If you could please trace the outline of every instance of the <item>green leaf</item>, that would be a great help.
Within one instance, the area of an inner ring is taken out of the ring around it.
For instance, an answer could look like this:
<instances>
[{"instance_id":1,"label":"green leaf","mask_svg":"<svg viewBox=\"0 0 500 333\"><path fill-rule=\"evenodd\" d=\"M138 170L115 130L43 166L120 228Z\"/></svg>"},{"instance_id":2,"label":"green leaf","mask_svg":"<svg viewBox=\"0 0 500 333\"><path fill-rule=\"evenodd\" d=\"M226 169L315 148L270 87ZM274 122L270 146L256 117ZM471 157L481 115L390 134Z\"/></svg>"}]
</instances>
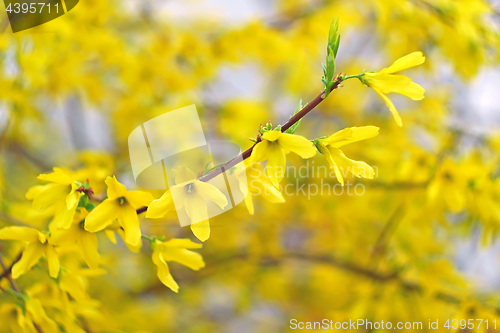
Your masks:
<instances>
[{"instance_id":1,"label":"green leaf","mask_svg":"<svg viewBox=\"0 0 500 333\"><path fill-rule=\"evenodd\" d=\"M295 133L299 126L302 119L301 119L295 123L289 128L286 131L286 133L293 134ZM304 107L302 104L302 100L300 100L299 104L296 109L293 115L294 115L301 111ZM289 117L292 118L293 116Z\"/></svg>"},{"instance_id":2,"label":"green leaf","mask_svg":"<svg viewBox=\"0 0 500 333\"><path fill-rule=\"evenodd\" d=\"M335 62L339 47L340 42L339 25L339 18L333 20L330 27L328 39L326 61L326 65L323 65L323 69L324 75L322 79L324 85L325 93L325 99L329 94L334 82L333 82L335 74L336 66Z\"/></svg>"}]
</instances>

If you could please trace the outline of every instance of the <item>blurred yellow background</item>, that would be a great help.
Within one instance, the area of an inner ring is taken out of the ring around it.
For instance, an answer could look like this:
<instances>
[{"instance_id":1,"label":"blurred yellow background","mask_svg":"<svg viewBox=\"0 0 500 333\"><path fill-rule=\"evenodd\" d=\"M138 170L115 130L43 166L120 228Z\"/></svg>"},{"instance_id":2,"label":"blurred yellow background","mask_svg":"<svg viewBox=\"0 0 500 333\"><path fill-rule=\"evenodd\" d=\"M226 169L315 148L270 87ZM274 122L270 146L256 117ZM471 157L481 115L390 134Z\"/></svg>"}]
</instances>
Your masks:
<instances>
[{"instance_id":1,"label":"blurred yellow background","mask_svg":"<svg viewBox=\"0 0 500 333\"><path fill-rule=\"evenodd\" d=\"M370 164L376 171L375 179L346 178L353 185L362 184L363 194L333 193L318 195L307 191L311 184L339 184L333 177L286 177L281 185L293 184L283 203L274 203L255 196L253 216L243 203L228 212L211 219L211 237L196 252L201 255L206 266L197 272L174 262L168 268L180 287L176 294L158 280L148 241L143 241L142 248L129 250L120 238L114 245L103 232L98 234L99 268L89 270L77 247L57 248L62 271L57 279L49 276L45 258L16 280L19 291L14 291L6 273L0 282L0 332L45 331L21 322L29 319L64 332L286 332L291 330L290 319L308 323L325 319L342 322L360 318L373 321L416 322L440 321L440 332L447 319L489 319L490 325L468 330L482 332L500 331L500 266L497 234L500 230L500 143L499 46L500 2L473 0L239 1L106 1L82 0L72 11L48 23L13 35L2 7L0 17L0 212L0 227L28 225L45 232L54 215L50 210L35 210L25 194L31 187L45 183L36 178L58 167L70 171L82 182L88 179L97 199L106 197L105 177L114 176L130 190L136 189L131 170L127 142L130 132L152 117L195 103L207 138L236 142L243 150L250 147L262 123L284 124L301 101L309 102L323 90L321 79L330 22L339 17L341 38L336 70L350 75L384 68L402 56L421 50L427 58L425 64L404 73L427 90L422 102L390 95L404 122L399 128L381 98L356 80L349 80L302 120L297 134L313 139L353 126L380 126L379 136L345 147L346 155ZM174 211L162 219L139 218L143 235L197 240L187 226L181 229ZM26 247L24 242L1 240L0 251L7 268ZM287 164L312 169L329 165L319 153L308 161L288 154ZM150 191L154 198L160 198L162 191ZM296 190L305 183L306 193ZM498 330L491 323L498 318Z\"/></svg>"}]
</instances>

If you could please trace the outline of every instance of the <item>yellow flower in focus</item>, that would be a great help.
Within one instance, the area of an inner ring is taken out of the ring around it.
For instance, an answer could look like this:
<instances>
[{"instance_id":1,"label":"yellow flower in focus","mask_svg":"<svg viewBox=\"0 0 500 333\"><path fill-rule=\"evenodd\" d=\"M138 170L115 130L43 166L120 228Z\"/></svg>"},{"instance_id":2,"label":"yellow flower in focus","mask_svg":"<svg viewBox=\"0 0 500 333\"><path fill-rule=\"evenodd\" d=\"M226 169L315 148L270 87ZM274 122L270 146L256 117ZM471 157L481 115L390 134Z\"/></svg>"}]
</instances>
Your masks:
<instances>
[{"instance_id":1,"label":"yellow flower in focus","mask_svg":"<svg viewBox=\"0 0 500 333\"><path fill-rule=\"evenodd\" d=\"M415 83L408 77L401 75L395 75L394 73L413 67L423 64L425 62L425 58L421 52L414 52L403 57L397 60L390 66L378 72L368 72L363 74L360 79L363 83L370 87L381 96L390 110L398 126L402 127L402 121L394 105L386 95L389 93L398 93L406 96L414 100L420 100L424 98L425 89L419 85Z\"/></svg>"},{"instance_id":2,"label":"yellow flower in focus","mask_svg":"<svg viewBox=\"0 0 500 333\"><path fill-rule=\"evenodd\" d=\"M33 201L32 205L33 209L40 210L53 205L57 205L54 221L59 228L69 228L73 220L74 215L80 199L83 193L76 190L80 187L72 177L59 168L54 168L54 173L48 174L42 174L38 176L38 179L47 181L51 183L44 185L31 187L26 195L26 198Z\"/></svg>"},{"instance_id":3,"label":"yellow flower in focus","mask_svg":"<svg viewBox=\"0 0 500 333\"><path fill-rule=\"evenodd\" d=\"M187 214L193 223L191 229L194 235L200 240L204 242L210 237L210 229L206 200L212 201L222 209L228 204L227 198L221 191L211 184L197 180L195 173L184 166L174 169L176 176L175 180L176 184L166 192L158 199L155 200L149 205L146 216L148 218L162 218L171 210L184 208ZM172 196L176 197L175 205Z\"/></svg>"},{"instance_id":4,"label":"yellow flower in focus","mask_svg":"<svg viewBox=\"0 0 500 333\"><path fill-rule=\"evenodd\" d=\"M40 259L44 254L48 263L50 277L57 278L60 269L60 265L57 253L53 245L48 242L49 236L45 233L43 233L34 228L17 226L11 226L0 229L0 240L16 240L28 243L24 251L20 260L12 267L12 277L16 279L23 274L30 270Z\"/></svg>"},{"instance_id":5,"label":"yellow flower in focus","mask_svg":"<svg viewBox=\"0 0 500 333\"><path fill-rule=\"evenodd\" d=\"M252 152L251 158L251 162L261 162L267 159L266 171L270 181L275 185L278 185L284 177L286 165L286 154L293 152L305 159L313 157L317 151L312 143L304 137L275 130L266 132L262 136L262 141L256 144Z\"/></svg>"},{"instance_id":6,"label":"yellow flower in focus","mask_svg":"<svg viewBox=\"0 0 500 333\"><path fill-rule=\"evenodd\" d=\"M202 247L202 244L195 243L188 239L174 239L164 242L157 239L151 242L152 252L152 261L158 267L157 275L161 282L172 290L177 293L180 288L170 273L167 261L175 261L194 270L198 270L206 266L201 255L188 249L198 249Z\"/></svg>"},{"instance_id":7,"label":"yellow flower in focus","mask_svg":"<svg viewBox=\"0 0 500 333\"><path fill-rule=\"evenodd\" d=\"M117 219L125 233L125 242L133 246L139 245L141 238L141 232L136 209L147 205L154 199L150 193L141 191L128 191L124 185L118 182L114 176L106 179L108 198L91 211L86 218L84 226L86 231L94 233L103 230Z\"/></svg>"},{"instance_id":8,"label":"yellow flower in focus","mask_svg":"<svg viewBox=\"0 0 500 333\"><path fill-rule=\"evenodd\" d=\"M374 137L378 135L379 128L374 126L365 126L363 127L353 127L345 129L335 133L329 137L317 139L315 142L318 149L326 158L330 166L334 171L339 182L344 186L344 181L343 172L345 176L348 172L359 178L364 178L373 179L375 173L372 167L365 162L352 160L346 157L342 150L338 149L341 147L348 144Z\"/></svg>"},{"instance_id":9,"label":"yellow flower in focus","mask_svg":"<svg viewBox=\"0 0 500 333\"><path fill-rule=\"evenodd\" d=\"M283 203L285 200L282 194L270 181L265 175L260 163L253 163L247 160L243 163L240 163L241 166L236 169L235 175L239 182L240 191L243 193L248 192L245 198L245 204L250 214L253 215L254 211L253 196L262 195L268 201L272 203Z\"/></svg>"}]
</instances>

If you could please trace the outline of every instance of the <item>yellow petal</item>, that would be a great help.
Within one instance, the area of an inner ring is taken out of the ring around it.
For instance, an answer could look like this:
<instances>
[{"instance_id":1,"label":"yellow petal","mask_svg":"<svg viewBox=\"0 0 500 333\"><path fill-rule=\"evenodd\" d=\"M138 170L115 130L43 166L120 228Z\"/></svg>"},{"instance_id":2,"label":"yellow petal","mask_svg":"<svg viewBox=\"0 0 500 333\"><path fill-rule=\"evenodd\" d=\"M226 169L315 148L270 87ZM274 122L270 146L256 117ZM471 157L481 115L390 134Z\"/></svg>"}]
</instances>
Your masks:
<instances>
[{"instance_id":1,"label":"yellow petal","mask_svg":"<svg viewBox=\"0 0 500 333\"><path fill-rule=\"evenodd\" d=\"M405 76L401 75L397 75L381 73L367 73L363 76L365 82L372 88L380 91L385 94L390 93L407 86L411 82L411 79Z\"/></svg>"},{"instance_id":2,"label":"yellow petal","mask_svg":"<svg viewBox=\"0 0 500 333\"><path fill-rule=\"evenodd\" d=\"M322 152L330 166L330 168L334 170L337 179L342 186L344 186L344 180L341 172L334 159L333 158L331 152L330 154L330 149L336 149L334 148L328 148L320 144L319 148L321 152Z\"/></svg>"},{"instance_id":3,"label":"yellow petal","mask_svg":"<svg viewBox=\"0 0 500 333\"><path fill-rule=\"evenodd\" d=\"M63 185L70 185L74 182L72 178L68 175L62 172L53 172L55 173L47 174L42 174L38 176L38 179L58 184Z\"/></svg>"},{"instance_id":4,"label":"yellow petal","mask_svg":"<svg viewBox=\"0 0 500 333\"><path fill-rule=\"evenodd\" d=\"M182 199L181 195L183 190L183 187L174 186L169 190L163 194L160 198L153 201L149 204L148 209L146 214L146 218L161 218L165 216L168 212L176 208L172 196L172 192L179 196L179 204L176 199L177 206L178 205L178 209L180 209L182 205Z\"/></svg>"},{"instance_id":5,"label":"yellow petal","mask_svg":"<svg viewBox=\"0 0 500 333\"><path fill-rule=\"evenodd\" d=\"M122 184L118 182L115 176L111 177L108 176L105 182L108 186L107 191L107 195L109 199L113 200L121 197L125 197L127 191L126 187Z\"/></svg>"},{"instance_id":6,"label":"yellow petal","mask_svg":"<svg viewBox=\"0 0 500 333\"><path fill-rule=\"evenodd\" d=\"M68 209L71 209L76 208L82 195L84 195L84 193L77 191L72 190L66 197L66 205Z\"/></svg>"},{"instance_id":7,"label":"yellow petal","mask_svg":"<svg viewBox=\"0 0 500 333\"><path fill-rule=\"evenodd\" d=\"M414 52L407 55L396 60L392 65L387 68L382 70L381 72L388 73L394 73L413 67L423 64L425 62L425 58L422 53L423 52Z\"/></svg>"},{"instance_id":8,"label":"yellow petal","mask_svg":"<svg viewBox=\"0 0 500 333\"><path fill-rule=\"evenodd\" d=\"M54 278L57 278L60 269L60 265L57 252L56 251L54 247L50 244L46 244L45 249L45 256L48 263L49 269L49 275Z\"/></svg>"},{"instance_id":9,"label":"yellow petal","mask_svg":"<svg viewBox=\"0 0 500 333\"><path fill-rule=\"evenodd\" d=\"M394 91L396 93L398 93L408 97L414 100L422 100L425 96L424 97L425 90L423 87L413 82L410 82L407 86L403 87L402 88Z\"/></svg>"},{"instance_id":10,"label":"yellow petal","mask_svg":"<svg viewBox=\"0 0 500 333\"><path fill-rule=\"evenodd\" d=\"M281 147L286 151L290 151L295 153L305 159L311 158L316 155L317 150L312 142L311 142L302 136L286 133L282 133L280 136L278 141Z\"/></svg>"},{"instance_id":11,"label":"yellow petal","mask_svg":"<svg viewBox=\"0 0 500 333\"><path fill-rule=\"evenodd\" d=\"M254 207L252 195L249 190L245 198L245 203L247 208L250 215L254 215Z\"/></svg>"},{"instance_id":12,"label":"yellow petal","mask_svg":"<svg viewBox=\"0 0 500 333\"><path fill-rule=\"evenodd\" d=\"M125 239L125 234L123 230L121 228L117 230L118 233L124 242L127 247L130 251L135 253L139 253L142 247L142 238L139 239L139 243L136 245L132 245L126 242Z\"/></svg>"},{"instance_id":13,"label":"yellow petal","mask_svg":"<svg viewBox=\"0 0 500 333\"><path fill-rule=\"evenodd\" d=\"M262 136L262 139L273 142L279 139L280 139L283 134L283 133L279 131L274 130L272 131L265 132Z\"/></svg>"},{"instance_id":14,"label":"yellow petal","mask_svg":"<svg viewBox=\"0 0 500 333\"><path fill-rule=\"evenodd\" d=\"M175 175L175 180L176 184L180 184L184 183L189 182L197 178L195 173L189 169L185 166L181 166L173 170L176 176Z\"/></svg>"},{"instance_id":15,"label":"yellow petal","mask_svg":"<svg viewBox=\"0 0 500 333\"><path fill-rule=\"evenodd\" d=\"M77 240L79 236L80 228L79 224L75 223L71 227L67 229L51 228L51 235L49 240L50 244L61 246L66 246L74 244Z\"/></svg>"},{"instance_id":16,"label":"yellow petal","mask_svg":"<svg viewBox=\"0 0 500 333\"><path fill-rule=\"evenodd\" d=\"M117 244L116 235L115 237L115 232L111 230L105 230L105 233L108 238L111 242L111 243L116 245Z\"/></svg>"},{"instance_id":17,"label":"yellow petal","mask_svg":"<svg viewBox=\"0 0 500 333\"><path fill-rule=\"evenodd\" d=\"M375 174L374 169L365 162L352 160L346 157L344 153L340 149L334 148L329 148L329 151L333 160L334 160L336 165L344 172L348 172L359 178L373 179Z\"/></svg>"},{"instance_id":18,"label":"yellow petal","mask_svg":"<svg viewBox=\"0 0 500 333\"><path fill-rule=\"evenodd\" d=\"M191 249L198 249L203 247L203 245L199 243L196 243L186 238L183 239L175 238L168 241L161 243L163 244L163 248L168 247L173 247Z\"/></svg>"},{"instance_id":19,"label":"yellow petal","mask_svg":"<svg viewBox=\"0 0 500 333\"><path fill-rule=\"evenodd\" d=\"M196 223L202 221L207 220L208 218L207 206L205 201L202 196L195 192L186 196L185 204L185 208L186 212L190 218L192 223Z\"/></svg>"},{"instance_id":20,"label":"yellow petal","mask_svg":"<svg viewBox=\"0 0 500 333\"><path fill-rule=\"evenodd\" d=\"M132 206L126 204L121 207L120 212L118 216L118 220L120 224L123 228L125 233L125 237L124 241L132 246L136 246L140 243L141 237L141 232L139 224L139 220L136 211Z\"/></svg>"},{"instance_id":21,"label":"yellow petal","mask_svg":"<svg viewBox=\"0 0 500 333\"><path fill-rule=\"evenodd\" d=\"M107 199L102 202L87 215L84 226L86 231L93 232L97 232L104 229L109 225L116 219L119 214L120 205L114 200Z\"/></svg>"},{"instance_id":22,"label":"yellow petal","mask_svg":"<svg viewBox=\"0 0 500 333\"><path fill-rule=\"evenodd\" d=\"M201 255L200 254L186 249L180 248L172 248L164 247L162 252L163 258L167 261L173 261L177 262L194 270L198 270L206 266Z\"/></svg>"},{"instance_id":23,"label":"yellow petal","mask_svg":"<svg viewBox=\"0 0 500 333\"><path fill-rule=\"evenodd\" d=\"M54 219L55 224L60 228L65 229L69 228L72 225L80 196L83 194L79 192L74 193L67 196L73 196L73 194L76 195L76 203L75 201L71 202L72 205L69 209L68 205L63 205L61 209L56 215Z\"/></svg>"},{"instance_id":24,"label":"yellow petal","mask_svg":"<svg viewBox=\"0 0 500 333\"><path fill-rule=\"evenodd\" d=\"M36 229L28 227L14 226L5 227L0 230L0 240L17 240L31 243L32 242L37 242L38 240L39 231Z\"/></svg>"},{"instance_id":25,"label":"yellow petal","mask_svg":"<svg viewBox=\"0 0 500 333\"><path fill-rule=\"evenodd\" d=\"M362 127L353 127L345 129L335 133L324 140L328 145L337 148L344 146L344 145L374 137L379 134L379 128L375 126L364 126Z\"/></svg>"},{"instance_id":26,"label":"yellow petal","mask_svg":"<svg viewBox=\"0 0 500 333\"><path fill-rule=\"evenodd\" d=\"M266 169L268 177L274 185L278 185L284 177L286 165L286 158L285 153L279 144L274 143L269 146L267 156L268 160L267 161Z\"/></svg>"},{"instance_id":27,"label":"yellow petal","mask_svg":"<svg viewBox=\"0 0 500 333\"><path fill-rule=\"evenodd\" d=\"M170 273L168 266L162 256L159 249L155 249L157 250L153 250L152 257L152 261L157 267L157 275L162 283L173 291L177 293L179 289L178 285L173 278Z\"/></svg>"},{"instance_id":28,"label":"yellow petal","mask_svg":"<svg viewBox=\"0 0 500 333\"><path fill-rule=\"evenodd\" d=\"M45 188L34 197L32 205L34 210L40 210L45 208L54 203L59 202L65 202L67 194L72 190L70 186L55 184L47 184Z\"/></svg>"},{"instance_id":29,"label":"yellow petal","mask_svg":"<svg viewBox=\"0 0 500 333\"><path fill-rule=\"evenodd\" d=\"M285 202L285 200L282 194L270 181L266 179L257 183L258 185L256 186L260 186L263 197L268 201L272 203L281 203ZM262 178L266 177L264 176L264 174Z\"/></svg>"},{"instance_id":30,"label":"yellow petal","mask_svg":"<svg viewBox=\"0 0 500 333\"><path fill-rule=\"evenodd\" d=\"M125 196L126 199L131 206L136 209L144 206L148 206L154 199L154 197L150 194L152 193L141 191L128 191Z\"/></svg>"},{"instance_id":31,"label":"yellow petal","mask_svg":"<svg viewBox=\"0 0 500 333\"><path fill-rule=\"evenodd\" d=\"M36 299L30 298L25 299L25 307L27 312L32 318L35 323L40 327L40 331L48 333L55 333L60 332L56 323L51 319L47 316L40 301Z\"/></svg>"},{"instance_id":32,"label":"yellow petal","mask_svg":"<svg viewBox=\"0 0 500 333\"><path fill-rule=\"evenodd\" d=\"M27 200L33 200L36 195L37 195L47 187L47 185L36 185L38 186L34 186L29 189L25 196Z\"/></svg>"},{"instance_id":33,"label":"yellow petal","mask_svg":"<svg viewBox=\"0 0 500 333\"><path fill-rule=\"evenodd\" d=\"M191 230L193 233L200 241L205 242L210 236L210 226L208 218L207 220L200 222L192 224L191 225Z\"/></svg>"},{"instance_id":34,"label":"yellow petal","mask_svg":"<svg viewBox=\"0 0 500 333\"><path fill-rule=\"evenodd\" d=\"M44 253L44 245L38 242L33 242L28 244L22 255L21 259L13 266L12 271L12 276L15 280L21 275L25 273L33 267L37 263Z\"/></svg>"},{"instance_id":35,"label":"yellow petal","mask_svg":"<svg viewBox=\"0 0 500 333\"><path fill-rule=\"evenodd\" d=\"M82 256L87 264L91 269L97 269L99 264L100 259L100 255L98 251L98 245L97 236L92 233L81 231L79 239L78 238L78 243Z\"/></svg>"},{"instance_id":36,"label":"yellow petal","mask_svg":"<svg viewBox=\"0 0 500 333\"><path fill-rule=\"evenodd\" d=\"M267 141L261 141L255 145L252 151L251 158L250 156L251 163L257 163L261 162L265 160L267 155L267 151L269 146L269 142Z\"/></svg>"},{"instance_id":37,"label":"yellow petal","mask_svg":"<svg viewBox=\"0 0 500 333\"><path fill-rule=\"evenodd\" d=\"M402 121L400 116L394 105L387 96L376 89L373 90L376 92L380 95L385 102L392 114L396 122L399 127L402 127Z\"/></svg>"},{"instance_id":38,"label":"yellow petal","mask_svg":"<svg viewBox=\"0 0 500 333\"><path fill-rule=\"evenodd\" d=\"M221 191L211 184L199 181L195 181L194 183L196 191L202 198L210 200L216 204L222 209L228 205L228 202L226 197Z\"/></svg>"}]
</instances>

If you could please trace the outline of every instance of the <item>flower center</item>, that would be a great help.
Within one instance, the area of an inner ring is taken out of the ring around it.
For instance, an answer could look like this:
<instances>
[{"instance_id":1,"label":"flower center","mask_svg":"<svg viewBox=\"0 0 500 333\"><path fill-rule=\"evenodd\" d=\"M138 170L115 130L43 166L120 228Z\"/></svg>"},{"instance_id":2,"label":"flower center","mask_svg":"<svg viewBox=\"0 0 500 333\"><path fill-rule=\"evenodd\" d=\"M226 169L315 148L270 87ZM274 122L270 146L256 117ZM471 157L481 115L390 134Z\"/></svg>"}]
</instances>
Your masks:
<instances>
[{"instance_id":1,"label":"flower center","mask_svg":"<svg viewBox=\"0 0 500 333\"><path fill-rule=\"evenodd\" d=\"M190 184L185 185L186 192L189 194L190 194L194 193L196 189L193 183L188 183Z\"/></svg>"},{"instance_id":2,"label":"flower center","mask_svg":"<svg viewBox=\"0 0 500 333\"><path fill-rule=\"evenodd\" d=\"M127 201L125 197L122 197L118 198L118 200L119 204L123 206L123 205L127 203Z\"/></svg>"}]
</instances>

